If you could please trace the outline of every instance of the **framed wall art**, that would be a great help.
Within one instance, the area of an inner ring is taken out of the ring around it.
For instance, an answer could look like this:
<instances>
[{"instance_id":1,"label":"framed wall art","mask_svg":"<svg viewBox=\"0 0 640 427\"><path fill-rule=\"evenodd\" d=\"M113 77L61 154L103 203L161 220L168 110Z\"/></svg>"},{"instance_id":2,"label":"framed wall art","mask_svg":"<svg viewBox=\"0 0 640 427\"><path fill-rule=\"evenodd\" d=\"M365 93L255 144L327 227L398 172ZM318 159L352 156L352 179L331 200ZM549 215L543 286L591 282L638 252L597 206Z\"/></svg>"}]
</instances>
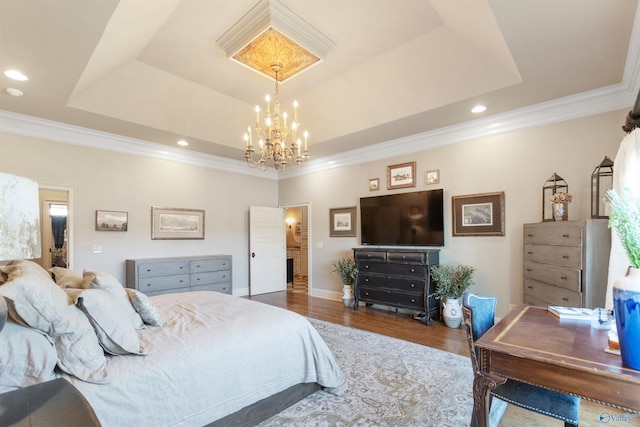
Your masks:
<instances>
[{"instance_id":1,"label":"framed wall art","mask_svg":"<svg viewBox=\"0 0 640 427\"><path fill-rule=\"evenodd\" d=\"M504 199L504 192L496 192L452 197L452 230L453 236L505 236Z\"/></svg>"},{"instance_id":2,"label":"framed wall art","mask_svg":"<svg viewBox=\"0 0 640 427\"><path fill-rule=\"evenodd\" d=\"M431 170L425 171L425 184L435 184L439 183L439 170L437 169L435 170Z\"/></svg>"},{"instance_id":3,"label":"framed wall art","mask_svg":"<svg viewBox=\"0 0 640 427\"><path fill-rule=\"evenodd\" d=\"M356 206L351 207L335 208L330 209L330 237L352 237L356 236Z\"/></svg>"},{"instance_id":4,"label":"framed wall art","mask_svg":"<svg viewBox=\"0 0 640 427\"><path fill-rule=\"evenodd\" d=\"M95 231L113 231L126 232L128 225L128 212L114 211L96 210L96 214Z\"/></svg>"},{"instance_id":5,"label":"framed wall art","mask_svg":"<svg viewBox=\"0 0 640 427\"><path fill-rule=\"evenodd\" d=\"M379 178L369 179L369 190L371 191L375 191L380 189L380 182Z\"/></svg>"},{"instance_id":6,"label":"framed wall art","mask_svg":"<svg viewBox=\"0 0 640 427\"><path fill-rule=\"evenodd\" d=\"M175 208L152 207L152 239L157 240L172 239L176 240L195 239L204 239L205 214L204 210Z\"/></svg>"},{"instance_id":7,"label":"framed wall art","mask_svg":"<svg viewBox=\"0 0 640 427\"><path fill-rule=\"evenodd\" d=\"M416 166L416 162L410 162L406 163L393 165L387 167L387 186L388 190L412 187L416 186L415 174Z\"/></svg>"}]
</instances>

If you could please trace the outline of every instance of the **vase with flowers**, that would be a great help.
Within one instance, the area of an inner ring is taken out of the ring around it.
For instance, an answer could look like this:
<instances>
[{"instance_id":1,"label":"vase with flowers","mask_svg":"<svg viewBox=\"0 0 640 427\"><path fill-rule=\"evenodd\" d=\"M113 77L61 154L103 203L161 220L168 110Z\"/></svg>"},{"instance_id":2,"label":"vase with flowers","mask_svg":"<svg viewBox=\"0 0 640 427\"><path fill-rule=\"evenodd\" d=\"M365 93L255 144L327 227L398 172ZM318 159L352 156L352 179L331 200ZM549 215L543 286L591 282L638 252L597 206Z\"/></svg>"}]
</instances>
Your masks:
<instances>
[{"instance_id":1,"label":"vase with flowers","mask_svg":"<svg viewBox=\"0 0 640 427\"><path fill-rule=\"evenodd\" d=\"M342 296L344 307L351 307L354 302L354 297L353 286L357 272L357 269L355 261L353 257L342 257L332 262L333 269L332 272L338 274L343 284L343 289Z\"/></svg>"},{"instance_id":2,"label":"vase with flowers","mask_svg":"<svg viewBox=\"0 0 640 427\"><path fill-rule=\"evenodd\" d=\"M613 190L608 190L607 195L611 203L611 212L609 222L609 226L614 229L628 257L630 264L625 277L615 280L613 286L614 311L621 356L623 364L633 369L640 370L640 198L634 196L630 189L624 189L620 195Z\"/></svg>"},{"instance_id":3,"label":"vase with flowers","mask_svg":"<svg viewBox=\"0 0 640 427\"><path fill-rule=\"evenodd\" d=\"M553 217L554 221L566 221L568 218L568 206L572 199L572 195L568 193L564 192L557 192L552 195L550 200L552 205L552 209Z\"/></svg>"}]
</instances>

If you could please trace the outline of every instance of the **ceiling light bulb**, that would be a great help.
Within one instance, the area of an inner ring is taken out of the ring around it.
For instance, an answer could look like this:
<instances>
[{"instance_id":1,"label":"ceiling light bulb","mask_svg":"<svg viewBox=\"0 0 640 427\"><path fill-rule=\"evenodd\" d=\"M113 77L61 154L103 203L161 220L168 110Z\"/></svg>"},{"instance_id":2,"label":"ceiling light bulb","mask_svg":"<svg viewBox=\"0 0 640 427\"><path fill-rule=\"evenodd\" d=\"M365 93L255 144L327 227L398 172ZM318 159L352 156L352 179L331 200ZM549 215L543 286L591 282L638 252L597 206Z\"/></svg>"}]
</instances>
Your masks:
<instances>
[{"instance_id":1,"label":"ceiling light bulb","mask_svg":"<svg viewBox=\"0 0 640 427\"><path fill-rule=\"evenodd\" d=\"M20 97L24 95L22 91L18 89L14 88L7 88L5 91L10 95L16 97Z\"/></svg>"},{"instance_id":2,"label":"ceiling light bulb","mask_svg":"<svg viewBox=\"0 0 640 427\"><path fill-rule=\"evenodd\" d=\"M24 81L28 80L28 77L21 72L17 70L6 70L4 73L6 77L13 79L13 80Z\"/></svg>"},{"instance_id":3,"label":"ceiling light bulb","mask_svg":"<svg viewBox=\"0 0 640 427\"><path fill-rule=\"evenodd\" d=\"M483 105L478 105L474 107L473 108L471 111L473 113L481 113L485 111L486 111L487 107Z\"/></svg>"}]
</instances>

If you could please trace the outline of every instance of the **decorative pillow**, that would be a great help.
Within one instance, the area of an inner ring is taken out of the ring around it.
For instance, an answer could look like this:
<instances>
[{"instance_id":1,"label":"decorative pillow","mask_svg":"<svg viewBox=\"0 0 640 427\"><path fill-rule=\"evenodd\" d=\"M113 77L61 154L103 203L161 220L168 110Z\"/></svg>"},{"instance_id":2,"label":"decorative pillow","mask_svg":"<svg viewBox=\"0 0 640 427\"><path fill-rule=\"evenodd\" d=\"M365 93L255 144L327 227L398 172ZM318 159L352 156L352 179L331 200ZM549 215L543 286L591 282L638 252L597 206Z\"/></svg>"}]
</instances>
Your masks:
<instances>
[{"instance_id":1,"label":"decorative pillow","mask_svg":"<svg viewBox=\"0 0 640 427\"><path fill-rule=\"evenodd\" d=\"M83 271L83 287L86 289L100 289L109 293L115 297L117 302L122 306L125 313L126 313L135 329L140 329L144 328L144 323L141 317L135 310L131 303L123 286L112 276L107 273L101 272L96 272L86 269Z\"/></svg>"},{"instance_id":2,"label":"decorative pillow","mask_svg":"<svg viewBox=\"0 0 640 427\"><path fill-rule=\"evenodd\" d=\"M137 313L138 313L146 324L159 327L163 326L163 321L161 316L157 309L147 295L134 289L128 288L125 289L132 304Z\"/></svg>"},{"instance_id":3,"label":"decorative pillow","mask_svg":"<svg viewBox=\"0 0 640 427\"><path fill-rule=\"evenodd\" d=\"M93 327L103 348L109 353L116 355L134 354L138 355L145 354L141 348L138 336L135 329L129 319L128 314L120 302L117 297L102 289L85 289L78 297L76 302L78 306L86 315Z\"/></svg>"},{"instance_id":4,"label":"decorative pillow","mask_svg":"<svg viewBox=\"0 0 640 427\"><path fill-rule=\"evenodd\" d=\"M61 267L51 267L48 271L52 273L54 279L57 285L63 288L69 288L82 289L83 283L83 278L81 274L73 271L69 269Z\"/></svg>"},{"instance_id":5,"label":"decorative pillow","mask_svg":"<svg viewBox=\"0 0 640 427\"><path fill-rule=\"evenodd\" d=\"M0 335L1 342L0 349L0 387L24 387L50 380L55 379L54 369L58 360L58 356L53 345L44 334L33 329L18 324L8 319Z\"/></svg>"},{"instance_id":6,"label":"decorative pillow","mask_svg":"<svg viewBox=\"0 0 640 427\"><path fill-rule=\"evenodd\" d=\"M6 281L10 281L12 278L29 273L32 273L40 275L48 279L51 279L51 275L43 267L36 263L32 261L28 260L15 260L4 266L0 266L0 270L5 276Z\"/></svg>"},{"instance_id":7,"label":"decorative pillow","mask_svg":"<svg viewBox=\"0 0 640 427\"><path fill-rule=\"evenodd\" d=\"M60 369L85 381L97 383L107 383L106 359L93 329L85 315L76 306L69 304L66 293L54 283L50 276L25 268L11 273L9 281L0 286L0 292L8 301L9 313L17 322L31 327L48 335L54 343L58 356L57 364Z\"/></svg>"}]
</instances>

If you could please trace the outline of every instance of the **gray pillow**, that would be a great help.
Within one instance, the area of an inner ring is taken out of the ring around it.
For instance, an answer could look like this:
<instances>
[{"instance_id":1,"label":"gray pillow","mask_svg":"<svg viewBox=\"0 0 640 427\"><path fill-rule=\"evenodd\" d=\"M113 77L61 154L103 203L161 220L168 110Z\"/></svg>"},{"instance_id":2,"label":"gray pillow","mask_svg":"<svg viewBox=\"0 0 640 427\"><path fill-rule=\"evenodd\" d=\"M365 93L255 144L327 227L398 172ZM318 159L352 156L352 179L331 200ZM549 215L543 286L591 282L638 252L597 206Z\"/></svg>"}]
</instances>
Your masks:
<instances>
[{"instance_id":1,"label":"gray pillow","mask_svg":"<svg viewBox=\"0 0 640 427\"><path fill-rule=\"evenodd\" d=\"M134 308L146 324L159 327L163 326L163 322L162 317L153 303L146 294L130 288L125 288L125 289Z\"/></svg>"}]
</instances>

